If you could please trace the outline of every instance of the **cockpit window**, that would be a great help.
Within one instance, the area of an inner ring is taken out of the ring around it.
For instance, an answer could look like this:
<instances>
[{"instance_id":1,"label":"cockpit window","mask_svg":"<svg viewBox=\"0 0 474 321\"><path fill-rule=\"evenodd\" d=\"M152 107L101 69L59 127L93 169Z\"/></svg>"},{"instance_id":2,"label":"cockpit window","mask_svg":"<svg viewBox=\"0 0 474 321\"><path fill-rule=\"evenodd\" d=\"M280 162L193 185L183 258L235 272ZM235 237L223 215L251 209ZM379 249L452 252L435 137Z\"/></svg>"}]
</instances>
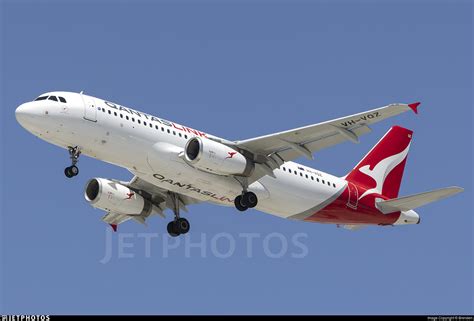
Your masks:
<instances>
[{"instance_id":1,"label":"cockpit window","mask_svg":"<svg viewBox=\"0 0 474 321\"><path fill-rule=\"evenodd\" d=\"M65 103L66 103L66 99L62 97L60 97L58 96L60 102Z\"/></svg>"},{"instance_id":2,"label":"cockpit window","mask_svg":"<svg viewBox=\"0 0 474 321\"><path fill-rule=\"evenodd\" d=\"M55 97L57 96L49 96L48 100L58 101L59 100Z\"/></svg>"},{"instance_id":3,"label":"cockpit window","mask_svg":"<svg viewBox=\"0 0 474 321\"><path fill-rule=\"evenodd\" d=\"M49 97L47 96L41 96L37 98L36 97L35 101L45 100Z\"/></svg>"}]
</instances>

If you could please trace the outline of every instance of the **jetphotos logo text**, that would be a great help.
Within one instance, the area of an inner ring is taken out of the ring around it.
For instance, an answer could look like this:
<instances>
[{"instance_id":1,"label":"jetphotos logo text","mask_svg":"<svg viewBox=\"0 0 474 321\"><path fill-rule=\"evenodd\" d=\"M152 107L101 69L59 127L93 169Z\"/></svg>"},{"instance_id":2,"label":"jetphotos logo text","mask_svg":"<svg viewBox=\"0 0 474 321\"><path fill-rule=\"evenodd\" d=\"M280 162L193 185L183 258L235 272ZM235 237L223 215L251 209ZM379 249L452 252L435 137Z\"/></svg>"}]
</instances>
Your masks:
<instances>
[{"instance_id":1,"label":"jetphotos logo text","mask_svg":"<svg viewBox=\"0 0 474 321\"><path fill-rule=\"evenodd\" d=\"M168 234L150 233L113 233L108 227L105 231L105 255L99 260L103 265L112 261L124 259L144 258L148 259L153 257L164 258L175 257L196 258L207 258L230 259L234 257L251 259L255 257L273 259L301 259L308 256L309 250L306 244L309 236L305 233L296 233L289 235L275 232L271 233L250 233L241 232L237 234L225 232L215 234L211 233L189 233L177 238L172 238Z\"/></svg>"}]
</instances>

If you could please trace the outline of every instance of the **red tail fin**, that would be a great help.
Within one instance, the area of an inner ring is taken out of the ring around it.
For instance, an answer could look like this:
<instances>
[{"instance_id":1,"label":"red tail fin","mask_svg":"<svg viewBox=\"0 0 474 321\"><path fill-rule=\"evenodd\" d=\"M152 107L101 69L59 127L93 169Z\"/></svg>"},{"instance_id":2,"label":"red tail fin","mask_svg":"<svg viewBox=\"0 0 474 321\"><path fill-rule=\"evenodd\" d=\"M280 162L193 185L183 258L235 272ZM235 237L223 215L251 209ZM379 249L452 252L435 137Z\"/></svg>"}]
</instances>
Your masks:
<instances>
[{"instance_id":1,"label":"red tail fin","mask_svg":"<svg viewBox=\"0 0 474 321\"><path fill-rule=\"evenodd\" d=\"M363 186L368 189L360 198L373 193L381 194L389 198L397 198L411 141L413 132L412 131L398 126L393 126L353 170L347 175L346 180L358 185Z\"/></svg>"}]
</instances>

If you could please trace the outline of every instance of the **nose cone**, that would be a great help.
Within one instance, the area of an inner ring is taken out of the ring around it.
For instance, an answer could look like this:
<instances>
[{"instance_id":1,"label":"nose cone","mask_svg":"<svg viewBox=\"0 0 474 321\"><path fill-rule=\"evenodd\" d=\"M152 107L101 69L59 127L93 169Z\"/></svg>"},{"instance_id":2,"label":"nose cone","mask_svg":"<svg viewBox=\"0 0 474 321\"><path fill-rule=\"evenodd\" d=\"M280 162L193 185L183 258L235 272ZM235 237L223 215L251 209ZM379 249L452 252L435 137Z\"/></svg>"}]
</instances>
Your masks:
<instances>
[{"instance_id":1,"label":"nose cone","mask_svg":"<svg viewBox=\"0 0 474 321\"><path fill-rule=\"evenodd\" d=\"M33 117L33 113L31 105L28 103L24 103L17 107L15 114L17 120L24 128L28 128L28 123L31 123Z\"/></svg>"},{"instance_id":2,"label":"nose cone","mask_svg":"<svg viewBox=\"0 0 474 321\"><path fill-rule=\"evenodd\" d=\"M30 132L34 131L36 132L40 130L44 124L45 118L47 111L45 111L43 106L40 106L34 102L28 102L18 106L15 112L16 119L20 125Z\"/></svg>"}]
</instances>

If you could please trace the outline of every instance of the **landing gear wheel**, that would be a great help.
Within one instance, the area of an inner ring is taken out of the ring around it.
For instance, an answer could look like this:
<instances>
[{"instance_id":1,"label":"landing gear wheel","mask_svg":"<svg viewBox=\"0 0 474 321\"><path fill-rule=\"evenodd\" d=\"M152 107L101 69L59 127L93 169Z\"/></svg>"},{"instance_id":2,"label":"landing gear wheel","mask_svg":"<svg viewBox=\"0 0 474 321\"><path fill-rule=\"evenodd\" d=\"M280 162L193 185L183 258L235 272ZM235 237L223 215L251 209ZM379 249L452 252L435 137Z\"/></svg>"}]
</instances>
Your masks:
<instances>
[{"instance_id":1,"label":"landing gear wheel","mask_svg":"<svg viewBox=\"0 0 474 321\"><path fill-rule=\"evenodd\" d=\"M184 218L180 218L173 224L175 224L180 235L181 234L185 234L189 232L190 228L190 224L188 220Z\"/></svg>"},{"instance_id":2,"label":"landing gear wheel","mask_svg":"<svg viewBox=\"0 0 474 321\"><path fill-rule=\"evenodd\" d=\"M64 170L64 173L66 177L71 178L73 177L73 175L70 170L70 167L66 167Z\"/></svg>"},{"instance_id":3,"label":"landing gear wheel","mask_svg":"<svg viewBox=\"0 0 474 321\"><path fill-rule=\"evenodd\" d=\"M246 204L248 208L254 208L258 203L258 199L255 193L251 192L247 192L245 193L244 194L242 200L244 204Z\"/></svg>"},{"instance_id":4,"label":"landing gear wheel","mask_svg":"<svg viewBox=\"0 0 474 321\"><path fill-rule=\"evenodd\" d=\"M179 213L180 205L180 200L178 195L174 193L170 192L168 194L171 199L173 205L172 207L175 217L174 221L169 222L167 226L167 230L171 237L176 237L182 234L188 233L190 229L190 224L188 220L180 217Z\"/></svg>"},{"instance_id":5,"label":"landing gear wheel","mask_svg":"<svg viewBox=\"0 0 474 321\"><path fill-rule=\"evenodd\" d=\"M176 226L175 221L170 221L167 226L167 230L169 234L171 237L175 237L179 236L179 234L177 230L176 231Z\"/></svg>"},{"instance_id":6,"label":"landing gear wheel","mask_svg":"<svg viewBox=\"0 0 474 321\"><path fill-rule=\"evenodd\" d=\"M74 166L69 167L69 169L73 176L77 176L79 174L79 170L77 166L73 165Z\"/></svg>"},{"instance_id":7,"label":"landing gear wheel","mask_svg":"<svg viewBox=\"0 0 474 321\"><path fill-rule=\"evenodd\" d=\"M78 175L79 171L79 170L76 166L72 165L74 166L66 167L64 171L66 177L71 178Z\"/></svg>"},{"instance_id":8,"label":"landing gear wheel","mask_svg":"<svg viewBox=\"0 0 474 321\"><path fill-rule=\"evenodd\" d=\"M66 176L66 177L71 178L78 175L79 174L79 170L77 166L76 165L78 161L79 157L81 153L80 149L76 146L77 147L68 147L68 150L72 165L66 168L65 168L64 172Z\"/></svg>"},{"instance_id":9,"label":"landing gear wheel","mask_svg":"<svg viewBox=\"0 0 474 321\"><path fill-rule=\"evenodd\" d=\"M243 202L243 198L242 195L240 195L236 197L234 201L234 206L235 204L236 209L242 212L247 210L248 208L249 207L245 205L247 204Z\"/></svg>"}]
</instances>

